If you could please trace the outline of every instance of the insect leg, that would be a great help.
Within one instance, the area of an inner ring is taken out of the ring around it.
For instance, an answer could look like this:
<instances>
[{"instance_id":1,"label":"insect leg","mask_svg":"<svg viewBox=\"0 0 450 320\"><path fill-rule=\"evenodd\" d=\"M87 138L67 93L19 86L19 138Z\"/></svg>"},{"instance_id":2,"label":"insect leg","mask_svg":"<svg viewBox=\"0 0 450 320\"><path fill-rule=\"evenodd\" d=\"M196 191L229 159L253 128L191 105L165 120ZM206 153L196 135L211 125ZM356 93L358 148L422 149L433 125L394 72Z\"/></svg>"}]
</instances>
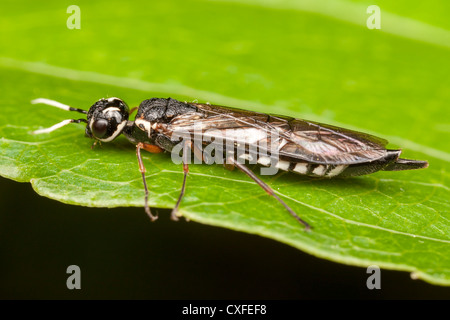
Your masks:
<instances>
[{"instance_id":1,"label":"insect leg","mask_svg":"<svg viewBox=\"0 0 450 320\"><path fill-rule=\"evenodd\" d=\"M305 231L309 231L311 228L311 226L297 215L282 199L278 197L278 196L268 185L252 172L252 171L242 164L241 164L234 160L233 156L229 156L231 157L228 157L228 162L233 165L246 174L251 178L259 185L271 196L272 196L285 207L288 212L299 222L305 226Z\"/></svg>"},{"instance_id":2,"label":"insect leg","mask_svg":"<svg viewBox=\"0 0 450 320\"><path fill-rule=\"evenodd\" d=\"M139 165L139 169L142 175L145 192L145 210L149 217L150 217L151 221L155 221L158 217L153 215L152 214L148 205L148 190L146 181L145 176L145 171L146 171L143 163L140 150L142 149L140 148L145 148L145 144L143 143L138 143L136 147L136 153L138 160Z\"/></svg>"},{"instance_id":3,"label":"insect leg","mask_svg":"<svg viewBox=\"0 0 450 320\"><path fill-rule=\"evenodd\" d=\"M96 146L97 144L101 146L101 141L99 140L94 140L93 144L91 146L92 151Z\"/></svg>"},{"instance_id":4,"label":"insect leg","mask_svg":"<svg viewBox=\"0 0 450 320\"><path fill-rule=\"evenodd\" d=\"M138 109L138 107L134 107L129 111L129 115L130 115Z\"/></svg>"},{"instance_id":5,"label":"insect leg","mask_svg":"<svg viewBox=\"0 0 450 320\"><path fill-rule=\"evenodd\" d=\"M235 167L233 164L229 164L225 162L223 165L226 170L232 171L236 168Z\"/></svg>"},{"instance_id":6,"label":"insect leg","mask_svg":"<svg viewBox=\"0 0 450 320\"><path fill-rule=\"evenodd\" d=\"M141 147L145 150L151 153L160 153L164 151L165 150L159 147L160 146L150 144L142 143L141 142L142 146Z\"/></svg>"},{"instance_id":7,"label":"insect leg","mask_svg":"<svg viewBox=\"0 0 450 320\"><path fill-rule=\"evenodd\" d=\"M189 141L185 141L183 152L183 173L184 173L182 186L180 194L176 204L171 213L171 219L178 222L179 218L178 209L183 197L185 193L185 188L186 184L187 176L189 172L188 163L188 157L190 153L188 152L188 148L192 149L192 143L189 139ZM198 155L198 151L195 150L195 145L194 147L194 154L196 151Z\"/></svg>"}]
</instances>

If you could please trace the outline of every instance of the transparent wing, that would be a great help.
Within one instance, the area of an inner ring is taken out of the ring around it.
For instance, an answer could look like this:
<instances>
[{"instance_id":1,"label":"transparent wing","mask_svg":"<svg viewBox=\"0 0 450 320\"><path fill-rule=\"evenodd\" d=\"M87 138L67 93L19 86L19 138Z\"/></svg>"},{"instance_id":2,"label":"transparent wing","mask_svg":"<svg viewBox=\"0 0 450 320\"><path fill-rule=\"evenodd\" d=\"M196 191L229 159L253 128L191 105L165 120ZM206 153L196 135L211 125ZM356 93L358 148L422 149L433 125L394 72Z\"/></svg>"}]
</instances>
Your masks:
<instances>
[{"instance_id":1,"label":"transparent wing","mask_svg":"<svg viewBox=\"0 0 450 320\"><path fill-rule=\"evenodd\" d=\"M360 163L372 161L385 157L387 153L386 149L387 141L378 137L355 131L324 124L297 119L289 120L289 142L280 150L280 154L295 158L299 157L309 161L328 164L347 164Z\"/></svg>"},{"instance_id":2,"label":"transparent wing","mask_svg":"<svg viewBox=\"0 0 450 320\"><path fill-rule=\"evenodd\" d=\"M387 155L385 146L388 142L383 139L363 133L320 123L283 116L253 112L239 109L203 104L192 104L198 107L198 112L187 113L176 117L169 124L169 131L181 130L191 133L197 132L197 138L200 134L207 143L213 138L256 146L268 146L268 153L275 147L280 156L293 161L305 161L323 164L351 164L369 162L382 158Z\"/></svg>"}]
</instances>

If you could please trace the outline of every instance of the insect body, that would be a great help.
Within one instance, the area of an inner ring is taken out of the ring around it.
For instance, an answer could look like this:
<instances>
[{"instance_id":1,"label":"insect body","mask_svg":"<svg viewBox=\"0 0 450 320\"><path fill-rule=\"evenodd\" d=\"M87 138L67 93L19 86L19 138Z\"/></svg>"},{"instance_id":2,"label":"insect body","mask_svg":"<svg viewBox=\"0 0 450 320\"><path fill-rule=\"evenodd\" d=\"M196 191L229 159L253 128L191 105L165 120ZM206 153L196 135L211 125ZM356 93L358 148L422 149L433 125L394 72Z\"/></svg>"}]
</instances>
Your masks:
<instances>
[{"instance_id":1,"label":"insect body","mask_svg":"<svg viewBox=\"0 0 450 320\"><path fill-rule=\"evenodd\" d=\"M191 149L196 157L208 162L211 157L225 157L227 166L236 167L245 173L257 183L269 194L277 199L288 211L295 218L309 230L310 225L303 220L256 175L244 165L245 161L259 164L264 167L273 167L277 169L315 177L345 177L369 174L380 170L393 171L427 168L427 162L399 158L401 151L386 149L387 141L371 135L329 125L283 116L260 113L215 105L181 102L174 99L154 98L143 101L137 109L137 113L134 121L129 120L130 111L125 102L118 98L101 99L92 105L88 112L67 106L55 101L46 99L35 99L32 103L44 103L70 111L87 113L87 119L76 119L65 120L49 128L35 131L34 133L49 133L69 123L86 122L86 136L102 142L110 142L122 133L137 147L136 152L145 190L145 210L152 220L156 219L148 206L148 190L145 177L145 169L141 155L141 148L150 152L174 151L181 143L184 151L182 157L184 175L181 192L172 214L174 220L178 219L178 209L185 191L189 159L186 150ZM201 150L209 145L213 139L217 145L213 152L208 155ZM180 142L180 133L185 139Z\"/></svg>"}]
</instances>

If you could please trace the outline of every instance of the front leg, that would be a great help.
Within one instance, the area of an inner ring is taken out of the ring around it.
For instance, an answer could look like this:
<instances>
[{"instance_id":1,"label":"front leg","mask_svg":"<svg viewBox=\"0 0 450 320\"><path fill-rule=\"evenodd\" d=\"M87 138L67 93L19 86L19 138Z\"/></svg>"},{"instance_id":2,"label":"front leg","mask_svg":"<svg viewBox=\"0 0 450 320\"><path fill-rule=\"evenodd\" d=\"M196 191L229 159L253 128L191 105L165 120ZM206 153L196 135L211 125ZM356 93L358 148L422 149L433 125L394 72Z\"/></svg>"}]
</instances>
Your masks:
<instances>
[{"instance_id":1,"label":"front leg","mask_svg":"<svg viewBox=\"0 0 450 320\"><path fill-rule=\"evenodd\" d=\"M139 169L142 175L145 193L145 211L152 221L154 221L159 217L157 216L152 214L148 205L148 189L146 181L145 174L146 171L143 163L141 154L140 150L143 149L148 151L152 153L158 153L164 151L160 147L153 145L142 143L141 142L136 145L136 154L138 159Z\"/></svg>"}]
</instances>

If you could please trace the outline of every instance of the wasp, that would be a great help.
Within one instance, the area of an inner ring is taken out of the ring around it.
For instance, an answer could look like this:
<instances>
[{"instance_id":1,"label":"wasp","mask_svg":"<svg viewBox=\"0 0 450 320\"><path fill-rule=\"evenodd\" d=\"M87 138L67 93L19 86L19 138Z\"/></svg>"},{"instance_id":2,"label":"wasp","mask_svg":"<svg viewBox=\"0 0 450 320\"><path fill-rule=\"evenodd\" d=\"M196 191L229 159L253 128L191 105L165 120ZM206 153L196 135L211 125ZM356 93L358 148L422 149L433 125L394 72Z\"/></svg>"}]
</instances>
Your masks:
<instances>
[{"instance_id":1,"label":"wasp","mask_svg":"<svg viewBox=\"0 0 450 320\"><path fill-rule=\"evenodd\" d=\"M428 162L400 158L401 150L393 150L385 148L389 141L368 134L321 123L284 116L250 111L234 108L208 104L180 101L170 98L154 98L143 101L139 106L130 110L127 104L119 98L113 97L96 101L88 111L71 107L53 100L42 98L32 100L33 104L41 103L67 110L86 114L86 119L71 119L65 120L48 128L36 130L34 134L49 133L70 123L86 123L85 135L95 140L93 146L98 142L110 142L122 134L132 143L136 145L136 153L145 193L144 204L145 210L152 221L158 218L152 214L148 205L148 188L145 176L146 171L141 154L141 149L152 153L173 152L181 143L182 151L181 161L184 174L180 194L171 214L172 220L178 220L180 215L178 209L185 193L187 176L189 171L189 154L208 163L213 158L225 159L224 165L228 168L238 168L252 179L265 191L274 198L299 222L304 225L306 231L312 227L298 215L262 180L246 166L247 161L263 166L319 178L350 177L369 174L379 171L395 171L428 168ZM203 152L212 141L216 141L214 150L208 154ZM128 119L133 111L137 111L134 121Z\"/></svg>"}]
</instances>

